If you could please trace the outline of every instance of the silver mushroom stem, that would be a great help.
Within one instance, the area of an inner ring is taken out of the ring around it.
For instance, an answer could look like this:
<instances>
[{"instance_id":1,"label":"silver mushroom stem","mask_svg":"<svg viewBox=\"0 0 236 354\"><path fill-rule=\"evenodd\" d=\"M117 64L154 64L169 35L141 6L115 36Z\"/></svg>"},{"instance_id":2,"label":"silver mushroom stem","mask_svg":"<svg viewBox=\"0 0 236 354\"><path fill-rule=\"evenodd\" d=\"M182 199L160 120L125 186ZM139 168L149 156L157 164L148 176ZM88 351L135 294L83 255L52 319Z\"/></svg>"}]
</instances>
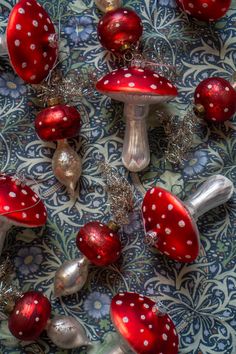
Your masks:
<instances>
[{"instance_id":1,"label":"silver mushroom stem","mask_svg":"<svg viewBox=\"0 0 236 354\"><path fill-rule=\"evenodd\" d=\"M124 115L126 119L126 124L124 142L123 146L122 159L124 165L129 171L136 172L143 170L150 162L150 153L148 139L146 123L146 118L148 114L149 109L149 105L145 104L140 104L124 103Z\"/></svg>"},{"instance_id":2,"label":"silver mushroom stem","mask_svg":"<svg viewBox=\"0 0 236 354\"><path fill-rule=\"evenodd\" d=\"M4 244L6 238L7 232L11 227L12 225L8 222L1 220L0 221L0 255L1 255Z\"/></svg>"},{"instance_id":3,"label":"silver mushroom stem","mask_svg":"<svg viewBox=\"0 0 236 354\"><path fill-rule=\"evenodd\" d=\"M197 220L199 216L216 207L227 202L231 197L233 193L234 189L233 183L226 177L222 175L214 175L206 180L198 189L194 194L187 199L184 203L187 208L194 219Z\"/></svg>"},{"instance_id":4,"label":"silver mushroom stem","mask_svg":"<svg viewBox=\"0 0 236 354\"><path fill-rule=\"evenodd\" d=\"M3 56L8 55L8 50L6 40L6 36L5 34L1 34L0 37L0 56Z\"/></svg>"}]
</instances>

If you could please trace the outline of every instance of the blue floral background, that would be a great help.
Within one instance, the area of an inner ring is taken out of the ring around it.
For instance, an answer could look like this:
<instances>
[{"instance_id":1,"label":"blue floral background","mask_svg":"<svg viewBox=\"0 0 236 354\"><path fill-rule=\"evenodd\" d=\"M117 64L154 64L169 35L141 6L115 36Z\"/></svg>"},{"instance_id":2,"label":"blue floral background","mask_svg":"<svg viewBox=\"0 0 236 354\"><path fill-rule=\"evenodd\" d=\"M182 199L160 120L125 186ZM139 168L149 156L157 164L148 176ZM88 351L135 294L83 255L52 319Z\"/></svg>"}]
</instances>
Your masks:
<instances>
[{"instance_id":1,"label":"blue floral background","mask_svg":"<svg viewBox=\"0 0 236 354\"><path fill-rule=\"evenodd\" d=\"M170 190L182 199L187 196L210 175L221 173L236 182L236 117L220 125L201 123L194 137L193 148L183 166L174 166L164 160L164 153L167 143L163 128L157 118L156 110L182 117L191 104L196 85L204 78L218 75L230 81L236 69L236 0L232 1L230 10L224 18L210 25L188 18L176 8L175 0L128 0L124 5L134 8L142 18L144 24L143 47L154 53L160 45L165 45L168 63L177 66L180 73L178 80L179 96L174 102L151 108L149 120L149 138L151 150L151 163L147 169L137 174L127 172L121 164L121 155L125 124L122 118L122 105L98 94L85 98L81 112L83 121L80 138L70 141L83 160L83 172L76 201L70 200L65 190L52 175L51 160L56 144L42 142L37 136L34 129L34 119L39 110L34 103L35 91L29 86L24 84L13 72L7 59L0 58L0 169L8 173L20 172L28 176L29 184L36 180L35 187L44 199L49 214L46 226L42 229L32 229L12 228L8 234L4 250L5 254L10 254L16 269L15 281L23 290L36 289L44 292L52 302L53 314L72 315L82 323L95 346L90 351L85 348L65 350L54 347L45 334L35 343L18 342L8 331L6 318L2 313L0 327L0 351L5 354L36 353L56 354L79 353L103 354L110 344L118 340L108 314L111 299L117 292L127 290L140 292L162 302L178 327L180 336L180 353L193 354L236 354L236 244L235 240L236 200L235 194L229 202L207 213L198 220L202 247L198 259L192 265L173 262L143 244L144 233L140 213L141 201L146 190L158 184ZM128 178L133 188L135 207L130 217L130 224L123 227L120 233L123 250L122 259L117 263L105 268L91 266L87 283L79 293L59 300L53 297L53 280L55 272L64 260L79 257L79 252L75 246L75 235L83 224L91 220L107 221L111 218L108 200L101 175L94 161L94 156L98 151L110 164ZM96 27L101 14L92 0L40 0L60 30L60 59L64 73L74 69L80 71L85 67L94 69L101 76L116 66L113 55L101 48L96 35ZM0 0L0 30L5 33L9 13L16 0Z\"/></svg>"}]
</instances>

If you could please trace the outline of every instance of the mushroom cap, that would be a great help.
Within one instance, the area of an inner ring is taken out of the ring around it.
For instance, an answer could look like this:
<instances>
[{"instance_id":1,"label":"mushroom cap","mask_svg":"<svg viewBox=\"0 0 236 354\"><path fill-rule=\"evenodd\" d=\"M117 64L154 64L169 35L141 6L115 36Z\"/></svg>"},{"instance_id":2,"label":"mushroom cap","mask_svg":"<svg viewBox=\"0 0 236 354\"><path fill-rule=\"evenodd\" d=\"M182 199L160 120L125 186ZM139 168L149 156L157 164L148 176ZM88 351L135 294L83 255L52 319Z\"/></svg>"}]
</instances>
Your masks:
<instances>
[{"instance_id":1,"label":"mushroom cap","mask_svg":"<svg viewBox=\"0 0 236 354\"><path fill-rule=\"evenodd\" d=\"M124 293L119 293L112 299L110 311L112 321L118 332L121 334L125 341L136 353L143 354L156 354L160 353L165 354L178 354L178 336L175 329L175 326L170 317L166 314L158 315L153 308L157 308L156 303L147 297L131 292L126 292Z\"/></svg>"},{"instance_id":2,"label":"mushroom cap","mask_svg":"<svg viewBox=\"0 0 236 354\"><path fill-rule=\"evenodd\" d=\"M40 83L44 79L45 79L54 65L57 58L58 47L55 41L56 35L55 29L47 13L41 5L35 0L21 0L14 6L9 18L6 34L6 38L9 55L11 63L16 73L25 81L32 84Z\"/></svg>"},{"instance_id":3,"label":"mushroom cap","mask_svg":"<svg viewBox=\"0 0 236 354\"><path fill-rule=\"evenodd\" d=\"M48 299L41 293L37 291L30 291L23 294L23 295L16 303L13 311L9 317L8 322L9 329L12 334L17 338L21 340L29 341L37 339L41 333L45 328L51 312L51 305Z\"/></svg>"},{"instance_id":4,"label":"mushroom cap","mask_svg":"<svg viewBox=\"0 0 236 354\"><path fill-rule=\"evenodd\" d=\"M44 225L46 223L47 213L44 205L37 194L27 185L22 186L14 177L2 174L0 174L0 214L1 218L6 218L12 223L20 226L31 227L36 227Z\"/></svg>"},{"instance_id":5,"label":"mushroom cap","mask_svg":"<svg viewBox=\"0 0 236 354\"><path fill-rule=\"evenodd\" d=\"M211 77L213 78L208 78L200 82L195 91L194 100L195 98L195 104L199 104L203 106L205 111L204 118L210 121L217 122L222 122L228 120L235 114L236 110L236 92L230 83L226 80L222 78L216 77Z\"/></svg>"},{"instance_id":6,"label":"mushroom cap","mask_svg":"<svg viewBox=\"0 0 236 354\"><path fill-rule=\"evenodd\" d=\"M108 265L117 261L120 256L121 252L121 245L118 234L104 224L95 221L85 224L79 231L76 239L76 243L79 250L94 264L98 266L103 266Z\"/></svg>"},{"instance_id":7,"label":"mushroom cap","mask_svg":"<svg viewBox=\"0 0 236 354\"><path fill-rule=\"evenodd\" d=\"M202 21L212 22L217 20L225 15L229 8L231 3L231 0L220 0L216 1L210 0L195 0L191 1L187 0L176 0L178 6L184 10L187 14L192 16Z\"/></svg>"},{"instance_id":8,"label":"mushroom cap","mask_svg":"<svg viewBox=\"0 0 236 354\"><path fill-rule=\"evenodd\" d=\"M78 136L80 131L81 121L80 115L78 111L75 107L64 105L57 105L50 107L43 110L37 115L35 122L35 128L37 133L42 140L49 141L54 141L62 139L72 138Z\"/></svg>"},{"instance_id":9,"label":"mushroom cap","mask_svg":"<svg viewBox=\"0 0 236 354\"><path fill-rule=\"evenodd\" d=\"M109 73L99 80L96 85L96 89L100 92L116 100L129 103L150 104L164 102L177 96L177 89L170 81L149 69L137 67L131 67L127 68L120 68Z\"/></svg>"},{"instance_id":10,"label":"mushroom cap","mask_svg":"<svg viewBox=\"0 0 236 354\"><path fill-rule=\"evenodd\" d=\"M107 12L101 19L98 24L98 37L103 47L117 54L122 53L126 50L130 48L130 46L137 43L142 35L143 29L142 21L135 11L127 8L119 8Z\"/></svg>"},{"instance_id":11,"label":"mushroom cap","mask_svg":"<svg viewBox=\"0 0 236 354\"><path fill-rule=\"evenodd\" d=\"M200 246L199 235L198 229L196 223L183 203L174 195L165 189L159 187L155 187L147 191L143 200L142 209L144 223L146 232L153 231L156 235L158 239L155 245L156 248L170 258L180 262L191 262L195 260L198 255Z\"/></svg>"}]
</instances>

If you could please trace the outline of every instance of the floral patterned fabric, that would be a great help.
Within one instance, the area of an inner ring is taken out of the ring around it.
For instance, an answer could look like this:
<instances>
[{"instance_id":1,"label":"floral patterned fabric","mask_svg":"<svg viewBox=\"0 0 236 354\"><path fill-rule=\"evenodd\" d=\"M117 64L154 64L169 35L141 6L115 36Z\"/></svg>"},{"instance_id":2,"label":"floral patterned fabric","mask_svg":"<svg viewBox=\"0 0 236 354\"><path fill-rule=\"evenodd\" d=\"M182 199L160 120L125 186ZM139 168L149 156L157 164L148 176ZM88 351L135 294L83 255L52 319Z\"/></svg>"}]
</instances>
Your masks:
<instances>
[{"instance_id":1,"label":"floral patterned fabric","mask_svg":"<svg viewBox=\"0 0 236 354\"><path fill-rule=\"evenodd\" d=\"M0 331L0 353L34 353L58 354L75 353L103 354L117 339L109 315L110 300L117 292L127 290L140 292L162 302L178 327L180 336L180 353L197 354L236 354L236 263L235 223L236 215L236 195L227 203L207 213L198 220L202 248L198 258L193 264L180 264L170 260L143 244L144 233L140 213L141 200L146 190L157 184L168 189L183 199L196 189L207 177L220 172L236 183L236 118L221 125L202 123L196 132L192 150L183 166L176 167L165 161L163 156L167 141L155 109L182 117L191 104L195 87L204 78L218 75L230 81L235 70L236 52L236 4L234 0L227 15L216 23L210 25L189 19L177 9L174 0L150 0L128 1L124 5L134 8L142 18L144 25L143 46L155 54L160 46L165 46L169 63L177 66L180 73L178 81L179 97L169 104L151 108L149 119L149 138L151 150L151 163L147 169L138 174L128 173L121 164L121 154L125 123L122 118L122 105L98 94L85 98L80 108L84 124L79 138L70 141L83 160L83 172L80 182L79 196L76 201L70 200L64 188L57 182L52 173L51 160L56 144L42 142L37 136L34 129L34 119L39 110L34 103L35 93L32 88L22 82L13 72L7 59L0 58L0 170L8 173L23 172L41 193L48 211L48 220L44 229L11 228L5 244L4 252L10 254L16 269L15 281L23 290L36 289L45 293L51 301L54 314L71 315L81 321L94 345L90 350L83 348L71 350L64 350L54 347L45 334L35 343L18 342L8 331L6 317L1 316ZM123 227L120 233L123 249L123 255L119 262L106 268L91 266L87 283L79 293L59 300L53 297L53 280L55 272L64 260L79 257L79 252L75 246L75 235L83 224L91 220L106 222L110 219L109 203L102 178L94 159L98 151L110 164L128 178L133 187L135 207L130 217L130 224ZM61 65L64 72L74 69L94 68L100 77L116 66L113 56L101 48L96 35L96 27L101 14L91 0L40 0L56 24L61 29L60 38ZM0 32L5 32L9 13L15 0L1 0L0 5Z\"/></svg>"}]
</instances>

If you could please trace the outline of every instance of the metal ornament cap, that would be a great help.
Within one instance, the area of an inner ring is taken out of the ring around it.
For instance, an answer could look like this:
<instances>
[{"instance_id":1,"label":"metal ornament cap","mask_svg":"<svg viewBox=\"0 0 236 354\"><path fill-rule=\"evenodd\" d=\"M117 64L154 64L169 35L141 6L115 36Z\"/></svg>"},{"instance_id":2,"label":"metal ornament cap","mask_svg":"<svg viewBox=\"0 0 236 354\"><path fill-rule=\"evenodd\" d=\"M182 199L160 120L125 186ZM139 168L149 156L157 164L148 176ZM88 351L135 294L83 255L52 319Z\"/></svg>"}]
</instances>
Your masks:
<instances>
[{"instance_id":1,"label":"metal ornament cap","mask_svg":"<svg viewBox=\"0 0 236 354\"><path fill-rule=\"evenodd\" d=\"M166 354L178 354L178 336L176 332L175 326L171 319L167 314L159 313L156 310L156 303L147 297L131 292L118 293L112 300L110 311L111 318L114 325L119 334L123 337L124 340L135 353L144 354L155 354L159 353Z\"/></svg>"},{"instance_id":2,"label":"metal ornament cap","mask_svg":"<svg viewBox=\"0 0 236 354\"><path fill-rule=\"evenodd\" d=\"M229 8L231 3L231 0L220 0L216 1L208 0L194 0L191 2L188 0L176 0L178 6L185 12L189 15L194 17L201 21L205 21L210 22L215 21L219 19L225 15Z\"/></svg>"},{"instance_id":3,"label":"metal ornament cap","mask_svg":"<svg viewBox=\"0 0 236 354\"><path fill-rule=\"evenodd\" d=\"M30 291L23 294L23 295L16 303L13 311L9 317L8 322L9 329L12 334L17 338L21 340L28 341L32 341L37 339L45 328L51 312L51 305L49 301L42 293L35 291Z\"/></svg>"},{"instance_id":4,"label":"metal ornament cap","mask_svg":"<svg viewBox=\"0 0 236 354\"><path fill-rule=\"evenodd\" d=\"M81 228L77 236L76 241L77 246L80 251L88 258L90 262L98 266L105 266L115 262L118 260L121 254L121 245L118 234L114 231L104 224L99 222L94 221L86 224Z\"/></svg>"},{"instance_id":5,"label":"metal ornament cap","mask_svg":"<svg viewBox=\"0 0 236 354\"><path fill-rule=\"evenodd\" d=\"M86 346L90 344L85 331L83 327L77 320L72 317L68 316L56 316L51 320L49 322L47 328L47 334L54 344L60 348L65 349L69 349L78 348L82 346Z\"/></svg>"},{"instance_id":6,"label":"metal ornament cap","mask_svg":"<svg viewBox=\"0 0 236 354\"><path fill-rule=\"evenodd\" d=\"M11 63L16 73L25 81L32 84L36 84L39 83L48 76L49 72L53 67L56 61L58 50L57 37L54 26L49 16L42 6L36 0L20 0L13 8L10 15L6 33L6 40Z\"/></svg>"}]
</instances>

